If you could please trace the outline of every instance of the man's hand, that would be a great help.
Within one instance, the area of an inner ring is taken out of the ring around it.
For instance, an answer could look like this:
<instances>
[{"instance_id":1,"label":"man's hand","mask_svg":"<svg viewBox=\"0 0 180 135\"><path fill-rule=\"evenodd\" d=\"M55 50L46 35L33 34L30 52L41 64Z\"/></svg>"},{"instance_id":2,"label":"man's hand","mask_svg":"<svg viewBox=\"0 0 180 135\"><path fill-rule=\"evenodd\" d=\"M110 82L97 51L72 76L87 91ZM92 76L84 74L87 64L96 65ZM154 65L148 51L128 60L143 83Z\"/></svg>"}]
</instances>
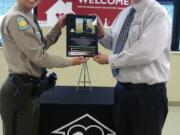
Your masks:
<instances>
[{"instance_id":1,"label":"man's hand","mask_svg":"<svg viewBox=\"0 0 180 135\"><path fill-rule=\"evenodd\" d=\"M110 57L106 54L99 54L95 56L94 56L93 60L100 64L108 64L109 62L108 61L108 57Z\"/></svg>"},{"instance_id":2,"label":"man's hand","mask_svg":"<svg viewBox=\"0 0 180 135\"><path fill-rule=\"evenodd\" d=\"M103 38L105 34L105 32L103 24L99 16L96 15L97 19L97 27L98 31L97 34L98 38Z\"/></svg>"},{"instance_id":3,"label":"man's hand","mask_svg":"<svg viewBox=\"0 0 180 135\"><path fill-rule=\"evenodd\" d=\"M72 65L79 65L88 61L89 58L87 57L82 57L84 56L80 57L74 57L70 60L72 60Z\"/></svg>"}]
</instances>

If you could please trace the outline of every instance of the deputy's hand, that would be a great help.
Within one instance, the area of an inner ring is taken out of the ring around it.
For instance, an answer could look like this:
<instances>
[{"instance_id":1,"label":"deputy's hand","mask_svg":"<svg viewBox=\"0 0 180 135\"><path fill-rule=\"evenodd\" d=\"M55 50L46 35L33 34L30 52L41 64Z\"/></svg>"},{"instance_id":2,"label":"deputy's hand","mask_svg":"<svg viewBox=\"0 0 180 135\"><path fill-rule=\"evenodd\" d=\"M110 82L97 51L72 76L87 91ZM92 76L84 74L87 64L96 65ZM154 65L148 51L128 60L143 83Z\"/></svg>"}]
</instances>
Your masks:
<instances>
[{"instance_id":1,"label":"deputy's hand","mask_svg":"<svg viewBox=\"0 0 180 135\"><path fill-rule=\"evenodd\" d=\"M62 29L66 24L66 16L68 15L64 14L60 14L58 17L58 22L57 20L56 26L58 29Z\"/></svg>"},{"instance_id":2,"label":"deputy's hand","mask_svg":"<svg viewBox=\"0 0 180 135\"><path fill-rule=\"evenodd\" d=\"M98 38L103 38L105 34L105 32L103 24L99 16L97 15L96 14L97 20L97 30L98 28L97 34Z\"/></svg>"},{"instance_id":3,"label":"deputy's hand","mask_svg":"<svg viewBox=\"0 0 180 135\"><path fill-rule=\"evenodd\" d=\"M108 57L110 57L106 54L103 54L99 53L99 54L93 57L93 60L100 64L108 64L109 62L108 61Z\"/></svg>"},{"instance_id":4,"label":"deputy's hand","mask_svg":"<svg viewBox=\"0 0 180 135\"><path fill-rule=\"evenodd\" d=\"M88 61L89 58L87 57L82 57L84 56L80 57L74 57L70 60L72 60L72 65L79 65Z\"/></svg>"}]
</instances>

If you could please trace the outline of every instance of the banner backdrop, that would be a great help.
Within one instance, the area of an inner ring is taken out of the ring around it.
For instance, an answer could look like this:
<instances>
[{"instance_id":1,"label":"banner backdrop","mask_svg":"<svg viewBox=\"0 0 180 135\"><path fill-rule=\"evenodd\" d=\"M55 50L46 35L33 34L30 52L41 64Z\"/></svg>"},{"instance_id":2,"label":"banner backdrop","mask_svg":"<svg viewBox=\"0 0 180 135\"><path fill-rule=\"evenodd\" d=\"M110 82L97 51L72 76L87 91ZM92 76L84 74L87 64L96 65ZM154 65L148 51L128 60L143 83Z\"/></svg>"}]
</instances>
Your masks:
<instances>
[{"instance_id":1,"label":"banner backdrop","mask_svg":"<svg viewBox=\"0 0 180 135\"><path fill-rule=\"evenodd\" d=\"M115 18L122 9L130 5L131 1L132 0L43 0L38 7L37 10L38 19L41 24L42 25L47 26L51 26L55 24L60 14L68 13L73 12L77 14L87 14L85 15L92 14L97 14L101 18L103 22L106 27L110 26Z\"/></svg>"}]
</instances>

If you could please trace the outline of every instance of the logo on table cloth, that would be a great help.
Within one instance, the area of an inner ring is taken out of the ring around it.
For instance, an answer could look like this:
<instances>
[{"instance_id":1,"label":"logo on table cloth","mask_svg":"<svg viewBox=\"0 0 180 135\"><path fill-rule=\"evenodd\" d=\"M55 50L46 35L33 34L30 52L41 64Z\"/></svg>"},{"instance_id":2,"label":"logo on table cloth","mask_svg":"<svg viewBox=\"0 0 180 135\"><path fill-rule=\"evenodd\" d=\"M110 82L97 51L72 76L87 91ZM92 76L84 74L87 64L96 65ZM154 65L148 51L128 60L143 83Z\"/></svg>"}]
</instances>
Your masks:
<instances>
[{"instance_id":1,"label":"logo on table cloth","mask_svg":"<svg viewBox=\"0 0 180 135\"><path fill-rule=\"evenodd\" d=\"M67 124L51 132L52 134L63 135L116 135L116 133L112 130L99 121L88 114L86 114L82 116Z\"/></svg>"}]
</instances>

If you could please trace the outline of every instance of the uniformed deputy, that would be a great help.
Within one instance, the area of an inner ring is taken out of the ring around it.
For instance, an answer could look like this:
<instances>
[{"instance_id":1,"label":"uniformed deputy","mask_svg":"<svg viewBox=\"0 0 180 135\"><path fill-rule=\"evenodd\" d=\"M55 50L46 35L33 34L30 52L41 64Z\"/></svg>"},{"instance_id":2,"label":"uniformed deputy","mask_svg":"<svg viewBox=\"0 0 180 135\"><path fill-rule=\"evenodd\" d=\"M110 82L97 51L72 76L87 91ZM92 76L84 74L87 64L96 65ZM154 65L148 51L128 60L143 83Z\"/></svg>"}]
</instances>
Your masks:
<instances>
[{"instance_id":1,"label":"uniformed deputy","mask_svg":"<svg viewBox=\"0 0 180 135\"><path fill-rule=\"evenodd\" d=\"M40 90L47 89L54 85L55 77L51 77L47 78L42 77L42 73L44 68L55 68L66 67L74 65L78 65L86 61L81 57L75 57L71 59L66 59L59 56L50 55L46 51L50 46L56 42L61 34L61 30L65 25L65 21L66 15L61 16L57 23L46 37L43 37L41 30L36 22L31 12L31 10L42 0L17 0L15 5L7 14L4 18L1 25L1 31L3 42L3 51L8 65L9 71L9 75L7 79L2 86L0 93L1 98L1 105L2 109L1 114L3 125L3 135L37 135L39 111L38 95L32 94L34 89ZM47 85L47 88L43 87Z\"/></svg>"}]
</instances>

